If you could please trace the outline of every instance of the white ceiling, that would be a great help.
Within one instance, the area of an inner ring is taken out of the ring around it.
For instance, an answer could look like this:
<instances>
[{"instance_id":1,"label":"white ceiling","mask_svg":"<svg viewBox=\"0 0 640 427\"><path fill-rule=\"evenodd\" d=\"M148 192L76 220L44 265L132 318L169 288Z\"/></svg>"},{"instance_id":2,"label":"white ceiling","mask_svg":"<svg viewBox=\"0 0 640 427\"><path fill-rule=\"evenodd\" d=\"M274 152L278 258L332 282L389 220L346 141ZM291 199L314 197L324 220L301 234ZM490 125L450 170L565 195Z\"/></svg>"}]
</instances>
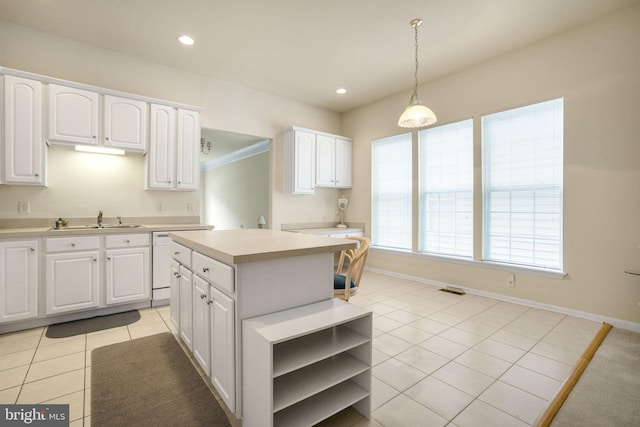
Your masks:
<instances>
[{"instance_id":1,"label":"white ceiling","mask_svg":"<svg viewBox=\"0 0 640 427\"><path fill-rule=\"evenodd\" d=\"M421 83L462 69L517 48L530 44L633 4L640 0L101 0L0 0L0 19L59 36L203 75L291 98L339 112L346 111L406 90L413 86L414 33L408 21L419 17L425 22L419 30ZM190 47L178 45L176 36L189 33L197 43ZM348 94L338 96L334 91L339 87L347 88Z\"/></svg>"}]
</instances>

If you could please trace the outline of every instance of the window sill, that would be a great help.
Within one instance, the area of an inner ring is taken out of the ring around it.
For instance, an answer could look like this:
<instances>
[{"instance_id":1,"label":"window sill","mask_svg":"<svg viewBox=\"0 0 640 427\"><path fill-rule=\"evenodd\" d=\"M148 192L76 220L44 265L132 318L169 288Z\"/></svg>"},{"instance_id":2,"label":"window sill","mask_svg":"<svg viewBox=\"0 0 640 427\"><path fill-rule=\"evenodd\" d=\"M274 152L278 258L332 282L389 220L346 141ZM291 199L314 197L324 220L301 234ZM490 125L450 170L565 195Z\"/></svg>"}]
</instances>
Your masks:
<instances>
[{"instance_id":1,"label":"window sill","mask_svg":"<svg viewBox=\"0 0 640 427\"><path fill-rule=\"evenodd\" d=\"M487 269L493 270L497 270L514 273L523 274L548 278L562 280L567 276L567 272L559 271L513 265L487 261L478 261L470 259L420 253L417 253L406 250L371 246L371 250L374 252L384 253L433 261L449 263Z\"/></svg>"}]
</instances>

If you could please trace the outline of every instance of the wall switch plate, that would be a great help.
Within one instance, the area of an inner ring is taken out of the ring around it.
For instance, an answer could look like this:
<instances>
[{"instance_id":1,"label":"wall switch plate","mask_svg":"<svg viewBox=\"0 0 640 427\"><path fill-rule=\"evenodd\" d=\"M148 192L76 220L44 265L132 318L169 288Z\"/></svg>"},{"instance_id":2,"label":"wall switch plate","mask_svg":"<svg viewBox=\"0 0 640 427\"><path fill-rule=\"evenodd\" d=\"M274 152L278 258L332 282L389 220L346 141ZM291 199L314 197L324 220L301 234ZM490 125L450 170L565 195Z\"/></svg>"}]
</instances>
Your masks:
<instances>
[{"instance_id":1,"label":"wall switch plate","mask_svg":"<svg viewBox=\"0 0 640 427\"><path fill-rule=\"evenodd\" d=\"M511 273L508 273L507 278L507 286L510 287L515 287L515 274Z\"/></svg>"},{"instance_id":2,"label":"wall switch plate","mask_svg":"<svg viewBox=\"0 0 640 427\"><path fill-rule=\"evenodd\" d=\"M18 204L18 213L22 214L26 214L30 213L30 202L28 201L20 201Z\"/></svg>"},{"instance_id":3,"label":"wall switch plate","mask_svg":"<svg viewBox=\"0 0 640 427\"><path fill-rule=\"evenodd\" d=\"M163 205L162 203L158 203L157 202L156 207L157 212L163 212Z\"/></svg>"},{"instance_id":4,"label":"wall switch plate","mask_svg":"<svg viewBox=\"0 0 640 427\"><path fill-rule=\"evenodd\" d=\"M187 202L187 213L193 213L194 209L194 205L193 202Z\"/></svg>"}]
</instances>

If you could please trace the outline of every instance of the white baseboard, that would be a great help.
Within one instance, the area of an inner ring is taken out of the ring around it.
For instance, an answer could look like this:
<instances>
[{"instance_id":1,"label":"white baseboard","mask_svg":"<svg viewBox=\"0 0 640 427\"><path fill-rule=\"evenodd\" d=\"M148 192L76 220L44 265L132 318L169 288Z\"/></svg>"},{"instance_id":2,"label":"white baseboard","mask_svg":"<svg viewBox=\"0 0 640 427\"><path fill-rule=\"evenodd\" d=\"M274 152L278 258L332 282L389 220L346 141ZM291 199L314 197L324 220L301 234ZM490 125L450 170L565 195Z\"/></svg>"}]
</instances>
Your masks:
<instances>
[{"instance_id":1,"label":"white baseboard","mask_svg":"<svg viewBox=\"0 0 640 427\"><path fill-rule=\"evenodd\" d=\"M624 320L581 311L555 305L542 303L520 298L512 297L496 293L484 291L443 282L436 281L381 269L365 267L365 270L372 272L405 279L440 287L454 286L463 289L466 293L531 307L550 311L582 318L598 322L609 323L614 327L640 333L640 323L637 323Z\"/></svg>"}]
</instances>

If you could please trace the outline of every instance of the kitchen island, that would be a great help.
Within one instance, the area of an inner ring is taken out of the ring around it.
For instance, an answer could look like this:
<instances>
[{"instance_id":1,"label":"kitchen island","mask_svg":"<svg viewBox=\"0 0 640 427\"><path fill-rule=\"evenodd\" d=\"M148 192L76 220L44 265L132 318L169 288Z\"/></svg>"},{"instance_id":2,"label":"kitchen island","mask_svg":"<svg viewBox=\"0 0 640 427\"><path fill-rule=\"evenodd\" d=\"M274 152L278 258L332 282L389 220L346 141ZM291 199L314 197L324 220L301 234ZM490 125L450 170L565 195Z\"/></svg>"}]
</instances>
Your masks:
<instances>
[{"instance_id":1,"label":"kitchen island","mask_svg":"<svg viewBox=\"0 0 640 427\"><path fill-rule=\"evenodd\" d=\"M260 229L242 230L183 231L170 233L172 258L171 318L181 337L230 409L238 418L242 418L242 320L333 299L333 270L334 252L357 247L357 242L352 240Z\"/></svg>"}]
</instances>

